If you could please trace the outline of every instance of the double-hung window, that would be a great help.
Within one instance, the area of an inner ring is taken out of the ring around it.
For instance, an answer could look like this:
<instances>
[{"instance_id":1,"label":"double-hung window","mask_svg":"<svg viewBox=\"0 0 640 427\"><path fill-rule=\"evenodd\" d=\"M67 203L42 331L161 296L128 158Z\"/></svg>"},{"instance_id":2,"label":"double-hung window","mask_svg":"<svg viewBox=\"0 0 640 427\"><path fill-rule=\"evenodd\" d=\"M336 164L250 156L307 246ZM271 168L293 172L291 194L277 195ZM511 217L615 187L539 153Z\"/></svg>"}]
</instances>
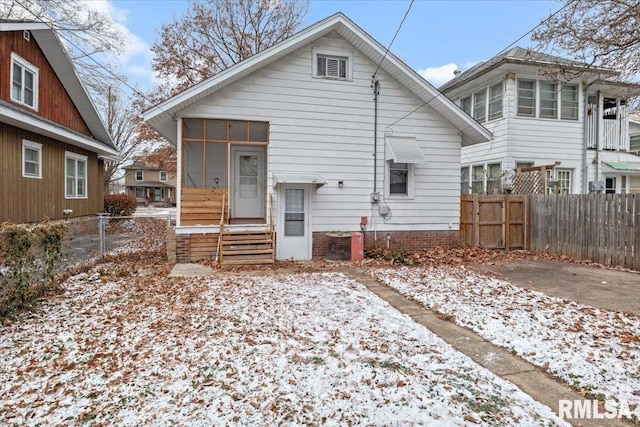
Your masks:
<instances>
[{"instance_id":1,"label":"double-hung window","mask_svg":"<svg viewBox=\"0 0 640 427\"><path fill-rule=\"evenodd\" d=\"M578 106L579 98L578 85L574 84L568 84L560 85L555 82L530 80L528 79L518 79L517 106L517 115L519 116L569 120L578 120Z\"/></svg>"},{"instance_id":2,"label":"double-hung window","mask_svg":"<svg viewBox=\"0 0 640 427\"><path fill-rule=\"evenodd\" d=\"M484 122L486 119L486 88L481 90L474 93L473 98L474 96L473 117L479 122Z\"/></svg>"},{"instance_id":3,"label":"double-hung window","mask_svg":"<svg viewBox=\"0 0 640 427\"><path fill-rule=\"evenodd\" d=\"M557 87L556 83L540 81L539 83L540 89L540 117L545 118L557 118L557 107L558 103L557 92Z\"/></svg>"},{"instance_id":4,"label":"double-hung window","mask_svg":"<svg viewBox=\"0 0 640 427\"><path fill-rule=\"evenodd\" d=\"M167 181L167 172L165 171L160 171L160 181L164 182Z\"/></svg>"},{"instance_id":5,"label":"double-hung window","mask_svg":"<svg viewBox=\"0 0 640 427\"><path fill-rule=\"evenodd\" d=\"M561 119L570 120L578 120L578 85L564 85L561 90Z\"/></svg>"},{"instance_id":6,"label":"double-hung window","mask_svg":"<svg viewBox=\"0 0 640 427\"><path fill-rule=\"evenodd\" d=\"M392 160L389 163L389 195L409 195L409 177L410 165L407 163L397 163Z\"/></svg>"},{"instance_id":7,"label":"double-hung window","mask_svg":"<svg viewBox=\"0 0 640 427\"><path fill-rule=\"evenodd\" d=\"M143 181L143 171L139 171L141 170L135 172L135 180L138 181Z\"/></svg>"},{"instance_id":8,"label":"double-hung window","mask_svg":"<svg viewBox=\"0 0 640 427\"><path fill-rule=\"evenodd\" d=\"M15 54L11 55L11 100L37 110L38 88L38 69L27 61Z\"/></svg>"},{"instance_id":9,"label":"double-hung window","mask_svg":"<svg viewBox=\"0 0 640 427\"><path fill-rule=\"evenodd\" d=\"M69 152L65 152L65 194L67 199L83 198L87 198L87 158L88 157Z\"/></svg>"},{"instance_id":10,"label":"double-hung window","mask_svg":"<svg viewBox=\"0 0 640 427\"><path fill-rule=\"evenodd\" d=\"M42 145L31 141L23 140L22 149L22 155L23 163L22 176L28 178L42 178Z\"/></svg>"},{"instance_id":11,"label":"double-hung window","mask_svg":"<svg viewBox=\"0 0 640 427\"><path fill-rule=\"evenodd\" d=\"M460 105L461 109L480 123L501 118L503 115L503 81L499 82L483 88L472 93L472 94L460 99Z\"/></svg>"}]
</instances>

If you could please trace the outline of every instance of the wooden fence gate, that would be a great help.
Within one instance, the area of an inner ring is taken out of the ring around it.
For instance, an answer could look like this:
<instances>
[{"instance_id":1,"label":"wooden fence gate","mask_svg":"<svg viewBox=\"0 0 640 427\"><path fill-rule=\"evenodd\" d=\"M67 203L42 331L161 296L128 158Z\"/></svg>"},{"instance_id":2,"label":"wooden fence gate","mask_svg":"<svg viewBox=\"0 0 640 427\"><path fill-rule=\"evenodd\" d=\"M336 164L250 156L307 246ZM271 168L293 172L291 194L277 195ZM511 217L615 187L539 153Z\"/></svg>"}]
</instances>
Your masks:
<instances>
[{"instance_id":1,"label":"wooden fence gate","mask_svg":"<svg viewBox=\"0 0 640 427\"><path fill-rule=\"evenodd\" d=\"M460 239L462 244L495 249L503 249L507 251L517 249L528 249L528 206L529 200L527 195L471 195L463 194L461 198Z\"/></svg>"}]
</instances>

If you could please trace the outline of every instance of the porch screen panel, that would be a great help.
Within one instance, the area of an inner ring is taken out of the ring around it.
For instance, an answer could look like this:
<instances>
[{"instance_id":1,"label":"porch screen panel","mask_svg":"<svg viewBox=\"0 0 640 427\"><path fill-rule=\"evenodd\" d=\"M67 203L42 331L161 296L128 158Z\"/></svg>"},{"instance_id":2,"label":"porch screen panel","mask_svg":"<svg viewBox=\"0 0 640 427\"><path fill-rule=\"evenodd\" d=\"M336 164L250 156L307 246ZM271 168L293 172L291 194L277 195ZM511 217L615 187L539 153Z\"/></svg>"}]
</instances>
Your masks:
<instances>
[{"instance_id":1,"label":"porch screen panel","mask_svg":"<svg viewBox=\"0 0 640 427\"><path fill-rule=\"evenodd\" d=\"M284 232L285 236L304 236L305 221L304 202L304 189L286 189L285 200L285 217Z\"/></svg>"},{"instance_id":2,"label":"porch screen panel","mask_svg":"<svg viewBox=\"0 0 640 427\"><path fill-rule=\"evenodd\" d=\"M205 169L206 167L205 176L206 188L220 188L222 189L227 188L227 149L228 145L225 143L216 143L206 142ZM218 182L216 183L216 178Z\"/></svg>"},{"instance_id":3,"label":"porch screen panel","mask_svg":"<svg viewBox=\"0 0 640 427\"><path fill-rule=\"evenodd\" d=\"M203 188L204 168L203 160L204 148L203 142L185 141L183 143L183 171L182 188Z\"/></svg>"}]
</instances>

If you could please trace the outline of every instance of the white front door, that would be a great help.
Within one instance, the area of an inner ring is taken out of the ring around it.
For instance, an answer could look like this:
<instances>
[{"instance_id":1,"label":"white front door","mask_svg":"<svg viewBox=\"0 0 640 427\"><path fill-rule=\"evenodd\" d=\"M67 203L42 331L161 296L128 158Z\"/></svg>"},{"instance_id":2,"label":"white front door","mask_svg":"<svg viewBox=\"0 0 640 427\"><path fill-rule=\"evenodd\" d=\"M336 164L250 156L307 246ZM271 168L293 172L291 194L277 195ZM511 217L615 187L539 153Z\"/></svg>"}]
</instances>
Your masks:
<instances>
[{"instance_id":1,"label":"white front door","mask_svg":"<svg viewBox=\"0 0 640 427\"><path fill-rule=\"evenodd\" d=\"M264 150L261 146L255 149L243 147L233 150L234 186L234 195L232 207L232 217L237 218L262 218L263 214L265 189L264 184Z\"/></svg>"},{"instance_id":2,"label":"white front door","mask_svg":"<svg viewBox=\"0 0 640 427\"><path fill-rule=\"evenodd\" d=\"M310 185L285 184L280 189L279 196L279 214L276 255L278 259L283 260L291 259L298 260L307 260L312 258L312 241L310 221Z\"/></svg>"}]
</instances>

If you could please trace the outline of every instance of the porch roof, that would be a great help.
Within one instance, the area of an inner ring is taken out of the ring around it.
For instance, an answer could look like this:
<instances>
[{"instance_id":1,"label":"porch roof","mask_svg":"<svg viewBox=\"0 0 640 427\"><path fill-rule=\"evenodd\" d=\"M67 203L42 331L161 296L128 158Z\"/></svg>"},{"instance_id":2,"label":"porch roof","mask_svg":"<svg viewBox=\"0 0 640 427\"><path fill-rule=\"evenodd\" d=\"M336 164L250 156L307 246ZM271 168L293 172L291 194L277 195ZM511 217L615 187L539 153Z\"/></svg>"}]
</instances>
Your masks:
<instances>
[{"instance_id":1,"label":"porch roof","mask_svg":"<svg viewBox=\"0 0 640 427\"><path fill-rule=\"evenodd\" d=\"M602 163L604 163L611 168L616 171L623 171L640 172L640 162L626 162L606 161Z\"/></svg>"},{"instance_id":2,"label":"porch roof","mask_svg":"<svg viewBox=\"0 0 640 427\"><path fill-rule=\"evenodd\" d=\"M191 87L143 113L144 121L172 143L177 144L177 123L175 119L183 109L224 88L250 74L274 62L300 48L332 32L337 33L375 63L379 63L381 70L388 73L422 101L422 107L427 105L442 116L461 132L464 144L489 141L493 134L464 112L420 75L369 35L343 14L339 12L318 22L275 45L258 53Z\"/></svg>"},{"instance_id":3,"label":"porch roof","mask_svg":"<svg viewBox=\"0 0 640 427\"><path fill-rule=\"evenodd\" d=\"M287 173L273 173L273 186L275 187L279 184L314 184L318 187L326 185L326 180L321 176L317 174L309 174Z\"/></svg>"}]
</instances>

